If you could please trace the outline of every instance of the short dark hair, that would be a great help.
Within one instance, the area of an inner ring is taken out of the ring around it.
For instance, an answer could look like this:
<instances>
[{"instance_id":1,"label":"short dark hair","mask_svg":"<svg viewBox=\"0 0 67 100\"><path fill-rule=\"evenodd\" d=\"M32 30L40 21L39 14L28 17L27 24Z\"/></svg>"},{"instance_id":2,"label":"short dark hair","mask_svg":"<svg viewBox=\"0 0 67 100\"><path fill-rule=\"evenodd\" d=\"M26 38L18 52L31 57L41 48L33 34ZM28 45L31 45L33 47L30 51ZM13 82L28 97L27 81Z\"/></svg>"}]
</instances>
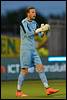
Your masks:
<instances>
[{"instance_id":1,"label":"short dark hair","mask_svg":"<svg viewBox=\"0 0 67 100\"><path fill-rule=\"evenodd\" d=\"M31 9L36 9L33 7L28 7L26 10L26 15L30 10Z\"/></svg>"}]
</instances>

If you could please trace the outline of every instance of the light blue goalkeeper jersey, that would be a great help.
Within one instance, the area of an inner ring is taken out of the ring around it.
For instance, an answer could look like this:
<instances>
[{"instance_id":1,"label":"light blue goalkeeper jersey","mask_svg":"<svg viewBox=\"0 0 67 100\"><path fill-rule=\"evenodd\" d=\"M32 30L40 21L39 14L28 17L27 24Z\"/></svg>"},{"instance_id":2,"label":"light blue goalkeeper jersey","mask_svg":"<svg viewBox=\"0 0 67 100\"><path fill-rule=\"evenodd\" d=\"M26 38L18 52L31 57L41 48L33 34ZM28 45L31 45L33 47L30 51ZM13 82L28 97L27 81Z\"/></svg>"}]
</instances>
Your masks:
<instances>
[{"instance_id":1,"label":"light blue goalkeeper jersey","mask_svg":"<svg viewBox=\"0 0 67 100\"><path fill-rule=\"evenodd\" d=\"M25 18L25 19L21 21L20 30L20 36L21 40L20 49L20 60L21 68L28 68L34 66L38 64L42 64L41 60L38 54L36 49L34 37L34 33L37 27L37 24L35 20L34 22L34 20L30 22L30 20L29 22L27 18ZM41 33L37 33L40 35L41 35Z\"/></svg>"},{"instance_id":2,"label":"light blue goalkeeper jersey","mask_svg":"<svg viewBox=\"0 0 67 100\"><path fill-rule=\"evenodd\" d=\"M34 33L37 28L37 24L36 21L32 20L33 21L28 21L28 19L26 17L25 19L21 21L20 29L20 33L21 43L21 48L26 49L35 49L35 42L34 37ZM41 36L41 33L38 33L39 36Z\"/></svg>"}]
</instances>

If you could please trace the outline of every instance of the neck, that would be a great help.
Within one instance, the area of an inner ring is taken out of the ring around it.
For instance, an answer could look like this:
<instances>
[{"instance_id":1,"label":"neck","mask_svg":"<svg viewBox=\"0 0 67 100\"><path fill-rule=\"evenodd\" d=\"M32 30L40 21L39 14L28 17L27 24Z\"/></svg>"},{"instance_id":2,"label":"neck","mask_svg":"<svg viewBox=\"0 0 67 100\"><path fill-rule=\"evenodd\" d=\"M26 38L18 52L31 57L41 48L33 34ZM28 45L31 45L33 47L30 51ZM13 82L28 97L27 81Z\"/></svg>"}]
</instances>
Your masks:
<instances>
[{"instance_id":1,"label":"neck","mask_svg":"<svg viewBox=\"0 0 67 100\"><path fill-rule=\"evenodd\" d=\"M29 22L30 21L31 22L33 20L28 17L27 18Z\"/></svg>"}]
</instances>

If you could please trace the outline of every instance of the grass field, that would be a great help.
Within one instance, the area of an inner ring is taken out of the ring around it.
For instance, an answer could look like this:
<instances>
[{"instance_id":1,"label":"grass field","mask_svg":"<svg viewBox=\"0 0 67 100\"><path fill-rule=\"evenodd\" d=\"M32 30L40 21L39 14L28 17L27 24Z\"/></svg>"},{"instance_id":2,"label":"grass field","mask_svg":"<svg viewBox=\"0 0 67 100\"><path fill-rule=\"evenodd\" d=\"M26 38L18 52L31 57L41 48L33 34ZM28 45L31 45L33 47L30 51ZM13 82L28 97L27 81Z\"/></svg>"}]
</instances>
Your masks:
<instances>
[{"instance_id":1,"label":"grass field","mask_svg":"<svg viewBox=\"0 0 67 100\"><path fill-rule=\"evenodd\" d=\"M30 96L26 97L16 97L15 95L16 89L17 81L10 81L4 82L6 81L2 82L1 83L1 99L66 99L66 81L64 80L49 80L49 82L50 86L56 89L60 89L61 90L57 93L50 95L46 96L44 90L43 86L40 80L36 80L32 81L31 80L27 81L24 81L23 88L22 88L25 94L26 93Z\"/></svg>"}]
</instances>

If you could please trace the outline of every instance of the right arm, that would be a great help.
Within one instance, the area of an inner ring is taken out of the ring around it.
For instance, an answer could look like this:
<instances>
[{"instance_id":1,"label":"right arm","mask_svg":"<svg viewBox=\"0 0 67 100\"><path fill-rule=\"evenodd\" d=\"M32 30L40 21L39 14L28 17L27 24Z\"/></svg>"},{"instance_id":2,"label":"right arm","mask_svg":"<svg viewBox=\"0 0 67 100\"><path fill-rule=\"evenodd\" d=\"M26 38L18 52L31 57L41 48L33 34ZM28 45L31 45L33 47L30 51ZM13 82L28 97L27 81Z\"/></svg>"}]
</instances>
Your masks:
<instances>
[{"instance_id":1,"label":"right arm","mask_svg":"<svg viewBox=\"0 0 67 100\"><path fill-rule=\"evenodd\" d=\"M25 33L28 33L28 35L34 34L34 31L30 29L27 22L25 21L26 22L22 22L23 28L24 26Z\"/></svg>"}]
</instances>

